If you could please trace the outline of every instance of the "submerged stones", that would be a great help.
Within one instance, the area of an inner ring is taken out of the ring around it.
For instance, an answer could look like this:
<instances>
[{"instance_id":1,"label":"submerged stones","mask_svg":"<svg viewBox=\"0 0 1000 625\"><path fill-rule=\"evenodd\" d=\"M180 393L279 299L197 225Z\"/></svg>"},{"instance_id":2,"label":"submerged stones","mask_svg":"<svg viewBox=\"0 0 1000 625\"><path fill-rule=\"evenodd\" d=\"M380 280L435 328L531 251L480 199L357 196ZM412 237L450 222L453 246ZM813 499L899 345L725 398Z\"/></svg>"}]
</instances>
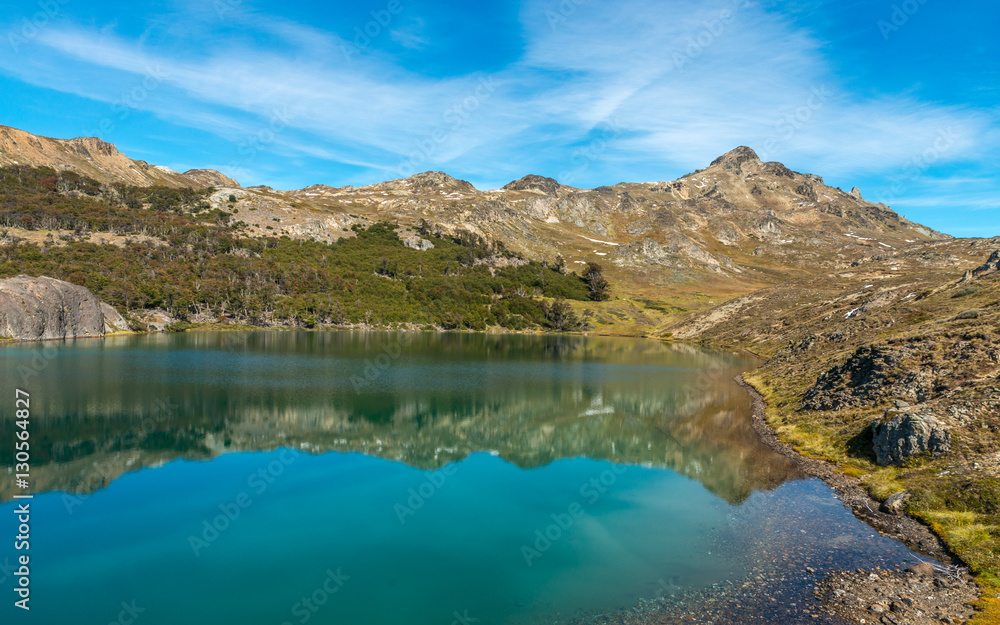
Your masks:
<instances>
[{"instance_id":1,"label":"submerged stones","mask_svg":"<svg viewBox=\"0 0 1000 625\"><path fill-rule=\"evenodd\" d=\"M894 465L902 465L907 458L928 451L935 454L949 450L951 439L950 432L932 413L900 402L897 407L887 410L883 417L872 422L871 427L873 435L873 450L878 464L883 466Z\"/></svg>"}]
</instances>

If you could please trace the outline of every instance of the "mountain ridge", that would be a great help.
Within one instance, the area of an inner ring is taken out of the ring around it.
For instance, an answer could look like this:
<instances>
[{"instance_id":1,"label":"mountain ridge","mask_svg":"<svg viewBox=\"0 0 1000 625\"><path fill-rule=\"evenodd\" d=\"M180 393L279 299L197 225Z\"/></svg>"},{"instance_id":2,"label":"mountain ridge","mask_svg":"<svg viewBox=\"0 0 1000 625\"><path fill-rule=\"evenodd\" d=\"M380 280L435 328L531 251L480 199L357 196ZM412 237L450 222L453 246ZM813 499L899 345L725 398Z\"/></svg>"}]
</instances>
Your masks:
<instances>
[{"instance_id":1,"label":"mountain ridge","mask_svg":"<svg viewBox=\"0 0 1000 625\"><path fill-rule=\"evenodd\" d=\"M549 261L561 255L570 270L595 262L605 264L612 279L625 286L623 294L661 299L665 287L686 303L701 297L696 308L709 304L716 293L732 296L798 276L841 268L874 251L899 248L922 241L945 240L951 237L907 220L886 206L862 200L860 192L850 193L825 185L819 175L798 173L777 162L763 162L751 148L740 145L700 169L672 181L618 184L588 189L570 187L548 177L529 174L496 190L479 190L469 182L436 170L359 187L318 184L295 190L278 190L265 186L246 187L216 171L195 169L182 173L128 158L113 145L96 138L49 139L0 125L0 167L37 164L78 172L103 182L216 189L208 199L210 209L229 214L252 237L288 236L297 239L331 242L354 235L351 226L391 221L408 230L431 230L454 236L477 238L532 259Z\"/></svg>"}]
</instances>

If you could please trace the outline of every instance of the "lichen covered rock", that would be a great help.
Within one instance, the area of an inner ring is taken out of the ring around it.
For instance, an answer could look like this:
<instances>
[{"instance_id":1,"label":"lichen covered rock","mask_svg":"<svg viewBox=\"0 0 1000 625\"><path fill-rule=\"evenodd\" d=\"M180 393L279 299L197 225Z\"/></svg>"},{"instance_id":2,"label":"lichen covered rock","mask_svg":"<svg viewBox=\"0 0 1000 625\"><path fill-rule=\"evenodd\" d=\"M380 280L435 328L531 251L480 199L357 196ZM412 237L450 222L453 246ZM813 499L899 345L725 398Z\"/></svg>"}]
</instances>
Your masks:
<instances>
[{"instance_id":1,"label":"lichen covered rock","mask_svg":"<svg viewBox=\"0 0 1000 625\"><path fill-rule=\"evenodd\" d=\"M909 457L925 452L940 453L949 449L951 436L944 424L928 411L906 407L889 409L882 418L872 422L873 440L873 449L878 464L883 466L892 465L901 465Z\"/></svg>"}]
</instances>

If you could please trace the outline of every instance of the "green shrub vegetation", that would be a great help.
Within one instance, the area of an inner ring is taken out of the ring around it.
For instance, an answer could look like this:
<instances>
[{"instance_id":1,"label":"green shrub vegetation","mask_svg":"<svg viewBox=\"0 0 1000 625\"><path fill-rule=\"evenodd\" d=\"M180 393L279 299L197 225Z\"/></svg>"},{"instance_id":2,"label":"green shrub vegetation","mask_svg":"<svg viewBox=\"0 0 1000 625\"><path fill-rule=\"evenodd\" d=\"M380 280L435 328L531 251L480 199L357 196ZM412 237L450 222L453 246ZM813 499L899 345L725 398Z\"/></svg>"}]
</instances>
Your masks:
<instances>
[{"instance_id":1,"label":"green shrub vegetation","mask_svg":"<svg viewBox=\"0 0 1000 625\"><path fill-rule=\"evenodd\" d=\"M0 168L0 226L11 228L73 231L64 244L39 244L13 238L0 248L0 279L19 274L44 275L83 285L124 313L162 307L184 322L197 312L232 322L259 324L273 322L307 326L356 323L383 325L408 322L453 329L528 328L576 329L580 326L572 315L553 314L549 299L587 300L593 297L593 281L534 262L523 261L469 233L452 236L424 232L435 248L423 252L402 244L394 224L378 223L366 228L354 226L354 235L331 244L280 237L250 238L225 211L211 210L206 200L211 190L148 188L102 185L73 173L43 168ZM131 237L120 245L100 244L86 240L91 233L107 233Z\"/></svg>"}]
</instances>

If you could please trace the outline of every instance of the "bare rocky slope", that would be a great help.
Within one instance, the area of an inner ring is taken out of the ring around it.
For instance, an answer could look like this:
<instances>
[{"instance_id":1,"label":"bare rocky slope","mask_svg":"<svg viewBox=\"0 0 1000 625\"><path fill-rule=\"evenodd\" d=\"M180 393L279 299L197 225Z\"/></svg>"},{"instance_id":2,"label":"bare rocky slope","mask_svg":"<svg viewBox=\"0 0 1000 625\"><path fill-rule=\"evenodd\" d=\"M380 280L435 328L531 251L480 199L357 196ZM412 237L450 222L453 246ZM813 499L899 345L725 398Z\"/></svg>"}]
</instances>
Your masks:
<instances>
[{"instance_id":1,"label":"bare rocky slope","mask_svg":"<svg viewBox=\"0 0 1000 625\"><path fill-rule=\"evenodd\" d=\"M67 338L103 336L107 333L129 330L128 324L113 307L100 302L87 288L51 278L19 276L0 281L0 339L29 340L63 339Z\"/></svg>"},{"instance_id":2,"label":"bare rocky slope","mask_svg":"<svg viewBox=\"0 0 1000 625\"><path fill-rule=\"evenodd\" d=\"M160 185L172 187L186 187L199 188L216 186L239 187L236 181L214 170L194 169L181 174L166 167L151 165L143 161L132 160L117 150L115 146L95 137L76 138L68 140L62 140L39 136L17 129L0 125L0 166L20 165L43 166L72 171L101 182L142 186Z\"/></svg>"}]
</instances>

